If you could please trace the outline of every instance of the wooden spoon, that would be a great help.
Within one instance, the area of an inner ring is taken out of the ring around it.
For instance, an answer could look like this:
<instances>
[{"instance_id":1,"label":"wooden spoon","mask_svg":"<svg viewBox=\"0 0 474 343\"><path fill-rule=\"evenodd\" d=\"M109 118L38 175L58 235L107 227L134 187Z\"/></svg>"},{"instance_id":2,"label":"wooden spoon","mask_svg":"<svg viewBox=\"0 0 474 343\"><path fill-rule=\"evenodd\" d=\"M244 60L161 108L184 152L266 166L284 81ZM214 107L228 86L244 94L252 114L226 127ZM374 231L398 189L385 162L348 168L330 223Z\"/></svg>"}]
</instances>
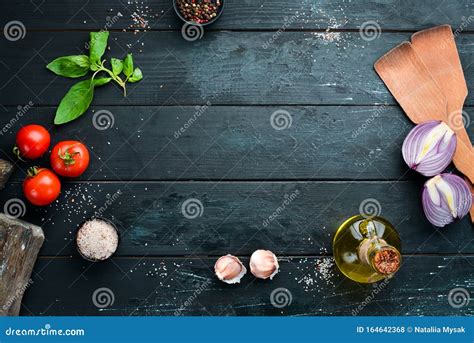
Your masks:
<instances>
[{"instance_id":1,"label":"wooden spoon","mask_svg":"<svg viewBox=\"0 0 474 343\"><path fill-rule=\"evenodd\" d=\"M457 140L457 146L453 161L456 166L470 181L472 190L472 183L474 183L474 152L471 141L463 124L462 111L465 99L467 97L468 91L462 67L452 31L450 25L443 25L418 32L412 35L412 46L416 52L428 69L447 100L447 124L456 132ZM471 218L474 223L474 205L471 209Z\"/></svg>"},{"instance_id":2,"label":"wooden spoon","mask_svg":"<svg viewBox=\"0 0 474 343\"><path fill-rule=\"evenodd\" d=\"M412 121L417 124L427 121L428 119L446 121L447 101L444 95L436 83L425 65L416 53L410 42L403 42L376 61L375 66L375 70L384 82L392 94Z\"/></svg>"}]
</instances>

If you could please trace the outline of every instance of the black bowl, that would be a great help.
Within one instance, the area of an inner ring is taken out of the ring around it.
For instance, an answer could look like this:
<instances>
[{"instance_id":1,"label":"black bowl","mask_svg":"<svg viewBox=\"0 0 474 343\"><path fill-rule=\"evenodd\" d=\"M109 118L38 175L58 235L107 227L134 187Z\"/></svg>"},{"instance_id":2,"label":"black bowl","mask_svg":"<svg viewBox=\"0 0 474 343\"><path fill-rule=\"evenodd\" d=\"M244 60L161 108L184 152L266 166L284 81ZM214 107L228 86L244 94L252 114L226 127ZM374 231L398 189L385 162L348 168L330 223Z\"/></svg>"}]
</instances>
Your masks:
<instances>
[{"instance_id":1,"label":"black bowl","mask_svg":"<svg viewBox=\"0 0 474 343\"><path fill-rule=\"evenodd\" d=\"M110 220L106 218L97 216L94 216L84 221L77 227L75 237L75 242L76 249L80 256L84 259L91 262L101 262L109 260L109 259L115 255L116 251L109 257L106 259L102 260L96 259L92 259L82 254L77 244L77 238L80 228L87 222L93 220L99 220L103 221L107 223L113 227L117 233L118 239L117 246L117 250L120 243L121 238L120 236L120 232L115 224Z\"/></svg>"},{"instance_id":2,"label":"black bowl","mask_svg":"<svg viewBox=\"0 0 474 343\"><path fill-rule=\"evenodd\" d=\"M203 26L207 26L212 24L217 21L220 17L223 11L224 4L224 0L220 0L221 4L218 11L217 15L211 20L205 23L198 23L191 21L190 21L185 18L184 18L179 9L177 4L177 0L173 0L173 6L175 11L177 15L183 22L194 25Z\"/></svg>"}]
</instances>

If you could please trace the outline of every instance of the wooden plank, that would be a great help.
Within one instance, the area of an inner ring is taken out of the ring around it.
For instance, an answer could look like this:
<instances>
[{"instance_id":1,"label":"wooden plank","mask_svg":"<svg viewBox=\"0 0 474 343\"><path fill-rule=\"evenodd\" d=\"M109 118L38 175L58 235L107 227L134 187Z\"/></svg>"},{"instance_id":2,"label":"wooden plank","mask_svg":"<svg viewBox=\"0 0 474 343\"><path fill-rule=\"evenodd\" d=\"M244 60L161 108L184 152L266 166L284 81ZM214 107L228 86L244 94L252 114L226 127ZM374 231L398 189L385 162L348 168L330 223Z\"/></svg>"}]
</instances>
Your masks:
<instances>
[{"instance_id":1,"label":"wooden plank","mask_svg":"<svg viewBox=\"0 0 474 343\"><path fill-rule=\"evenodd\" d=\"M261 0L248 1L234 0L225 0L225 12L212 29L278 29L282 28L293 29L356 29L365 22L372 20L378 22L383 29L396 30L418 30L445 23L468 30L474 30L474 21L468 19L470 0L447 1L425 0L421 4L415 0L389 1L376 2L367 0L349 2L342 0L328 1L296 0L284 0L268 2ZM173 10L171 1L166 0L130 1L122 1L111 4L101 1L78 2L73 0L56 0L40 1L18 0L10 6L4 6L4 14L5 22L12 20L21 20L28 29L101 29L105 27L112 29L125 29L134 28L131 14L135 12L142 14L151 29L177 29L181 26ZM118 16L119 11L123 16Z\"/></svg>"},{"instance_id":2,"label":"wooden plank","mask_svg":"<svg viewBox=\"0 0 474 343\"><path fill-rule=\"evenodd\" d=\"M407 167L402 158L401 149L404 138L413 126L399 108L390 106L354 107L237 107L207 106L203 103L204 107L197 109L193 107L94 107L71 125L52 129L53 144L61 140L76 139L83 141L91 148L92 157L89 169L80 179L85 180L239 180L348 180L397 180L413 178L415 173L407 172ZM51 127L54 108L32 108L4 133L0 145L0 157L14 159L11 150L19 127L33 123ZM100 131L93 127L93 117L101 111L108 111L115 124L111 129ZM286 110L291 117L291 126L283 130L276 130L271 114L279 110ZM30 165L49 165L47 154L42 160L20 164L11 179L22 182ZM16 108L9 108L0 117L0 127L7 125L17 112ZM468 131L474 139L474 125L469 125Z\"/></svg>"},{"instance_id":3,"label":"wooden plank","mask_svg":"<svg viewBox=\"0 0 474 343\"><path fill-rule=\"evenodd\" d=\"M281 255L312 255L330 252L332 235L340 224L350 216L358 214L362 203L370 202L399 230L403 244L402 252L406 254L421 253L473 253L472 226L468 218L437 231L425 218L421 205L421 189L423 180L415 182L201 182L63 183L63 191L57 203L45 208L40 208L28 205L24 219L42 226L48 238L40 254L51 256L78 256L74 244L75 231L78 225L95 214L112 219L121 231L121 240L117 253L123 256L180 256L201 255L218 256L230 253L234 254L249 255L255 250L264 247L272 250ZM21 196L20 184L9 184L2 194L2 200ZM192 212L190 203L195 203L198 211ZM183 207L191 210L183 212Z\"/></svg>"},{"instance_id":4,"label":"wooden plank","mask_svg":"<svg viewBox=\"0 0 474 343\"><path fill-rule=\"evenodd\" d=\"M473 306L454 308L448 304L448 292L455 287L471 288L474 281L472 273L466 273L474 263L474 257L415 256L405 257L403 266L393 279L374 285L357 284L343 277L336 269L331 258L286 258L280 260L281 272L271 281L257 280L249 275L244 276L240 285L226 285L213 276L213 266L215 259L198 259L122 258L107 262L94 264L78 259L40 259L36 267L35 282L26 293L22 314L27 315L211 315L219 316L230 315L372 315L416 315L474 315ZM282 308L271 306L271 293L279 288L286 288L291 296L291 304ZM103 300L96 303L100 306L111 305L101 309L94 305L93 298ZM244 257L243 262L248 265L248 259Z\"/></svg>"},{"instance_id":5,"label":"wooden plank","mask_svg":"<svg viewBox=\"0 0 474 343\"><path fill-rule=\"evenodd\" d=\"M14 168L13 164L8 161L1 159L0 160L0 190L4 188L5 184L6 183L13 172Z\"/></svg>"},{"instance_id":6,"label":"wooden plank","mask_svg":"<svg viewBox=\"0 0 474 343\"><path fill-rule=\"evenodd\" d=\"M14 211L14 206L21 206L21 202L17 201L16 203L11 203L5 209L9 216L0 212L0 259L1 263L0 276L0 316L16 316L20 313L21 300L26 289L33 283L30 277L39 251L45 238L42 229L39 227L10 216L19 214L23 210L18 207Z\"/></svg>"},{"instance_id":7,"label":"wooden plank","mask_svg":"<svg viewBox=\"0 0 474 343\"><path fill-rule=\"evenodd\" d=\"M365 104L386 103L395 104L394 100L373 69L375 60L402 41L410 38L408 33L383 33L380 38L368 42L363 40L357 32L342 33L336 38L312 32L284 32L271 43L273 32L207 32L199 42L189 42L183 39L178 32L148 32L141 37L130 33L112 33L111 38L111 52L106 57L122 57L128 51L135 51L135 60L144 72L144 80L130 86L127 98L123 98L120 89L110 85L97 90L93 104L98 105L197 105L209 100L213 104L255 105L272 104L298 104L309 105L332 104ZM46 64L58 56L80 53L88 39L87 32L31 32L22 40L15 42L0 39L0 49L3 53L0 66L5 81L0 88L0 103L4 105L24 105L31 102L37 105L57 105L68 88L74 83L71 79L56 77L45 68ZM470 63L474 53L474 35L463 35L458 38L459 50L469 88L468 104L473 105L474 81L474 64ZM130 50L126 44L135 44Z\"/></svg>"},{"instance_id":8,"label":"wooden plank","mask_svg":"<svg viewBox=\"0 0 474 343\"><path fill-rule=\"evenodd\" d=\"M348 179L405 179L415 174L409 173L401 155L401 146L404 138L412 126L398 107L233 107L207 106L203 103L204 107L197 109L193 107L95 107L73 124L51 130L54 144L59 141L73 138L85 142L90 148L92 155L90 169L80 178L84 180L213 180ZM11 148L15 143L15 134L21 126L32 123L38 123L51 128L53 108L32 108L4 133L0 145L0 157L14 159ZM111 129L101 131L94 128L93 119L95 114L107 116L107 112L99 111L108 111L115 124ZM50 165L46 155L42 160L18 164L18 170L13 174L12 180L22 181L29 165ZM286 110L288 115L281 111L281 120L291 116L291 126L283 130L275 129L278 120L272 120L272 112ZM0 116L0 127L6 125L16 113L16 108L10 108ZM469 128L474 138L474 124Z\"/></svg>"}]
</instances>

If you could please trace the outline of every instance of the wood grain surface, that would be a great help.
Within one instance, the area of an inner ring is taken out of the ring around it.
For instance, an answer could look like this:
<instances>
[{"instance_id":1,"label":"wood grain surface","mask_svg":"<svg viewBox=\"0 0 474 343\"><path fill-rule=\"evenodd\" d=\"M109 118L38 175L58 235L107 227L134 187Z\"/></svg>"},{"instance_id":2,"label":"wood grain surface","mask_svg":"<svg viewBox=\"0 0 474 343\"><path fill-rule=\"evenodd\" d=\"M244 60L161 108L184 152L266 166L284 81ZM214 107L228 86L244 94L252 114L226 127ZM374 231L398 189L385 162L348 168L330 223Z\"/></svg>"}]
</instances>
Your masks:
<instances>
[{"instance_id":1,"label":"wood grain surface","mask_svg":"<svg viewBox=\"0 0 474 343\"><path fill-rule=\"evenodd\" d=\"M46 238L22 304L21 315L474 315L472 305L456 309L448 304L449 290L460 286L473 293L473 227L467 218L443 229L432 228L422 213L420 194L425 179L407 170L400 152L402 141L412 126L372 67L383 54L419 30L446 23L452 24L468 88L465 111L470 114L474 104L474 20L470 16L471 1L309 1L228 0L221 20L204 31L202 40L186 41L168 0L112 1L9 0L2 3L2 25L18 20L26 28L24 37L15 41L0 38L0 157L15 164L15 170L0 196L3 212L9 199L23 200L26 211L22 219L43 227ZM331 236L345 218L358 213L367 200L375 204L382 215L394 224L402 237L403 266L393 280L375 285L359 285L341 276L331 257ZM79 119L62 127L52 126L56 106L75 80L56 77L44 67L57 56L85 53L89 30L110 30L107 60L131 52L145 79L131 86L125 99L119 88L109 85L97 89L91 108ZM91 166L79 180L63 180L63 191L57 203L45 208L36 208L25 201L20 188L28 165L49 165L47 156L35 162L18 163L11 153L18 127L35 122L50 128L53 144L65 139L83 140L91 149ZM247 264L250 254L259 247L273 250L280 259L281 271L272 282L259 281L247 274L240 285L228 286L213 277L213 264L220 254L235 254ZM73 243L78 225L95 214L109 218L119 227L121 241L116 255L107 262L92 264L80 258ZM271 304L271 292L284 287L291 295L291 304L281 309ZM191 199L202 206L195 218L185 217L182 204ZM131 16L135 11L145 17L149 24L137 28ZM108 116L109 129L98 125L98 116ZM466 129L473 141L473 124Z\"/></svg>"},{"instance_id":2,"label":"wood grain surface","mask_svg":"<svg viewBox=\"0 0 474 343\"><path fill-rule=\"evenodd\" d=\"M25 218L33 222L41 222L49 240L40 253L47 256L78 256L74 244L75 231L79 224L97 213L114 221L121 232L121 242L117 254L128 256L173 256L202 255L218 256L231 253L249 256L254 250L265 247L284 255L311 255L331 252L331 238L338 226L348 217L359 213L361 204L368 198L380 209L380 213L396 226L400 233L403 243L402 252L407 254L474 253L474 241L472 237L472 226L467 218L446 228L436 229L421 214L421 182L390 182L378 181L356 182L287 182L280 182L101 182L64 184L63 192L58 202L45 209L27 205ZM189 199L197 199L202 204L199 217L188 219L182 210L183 203ZM18 184L11 184L1 195L7 197L20 197ZM277 210L282 213L272 220L268 219ZM289 199L294 199L287 205L282 204Z\"/></svg>"},{"instance_id":3,"label":"wood grain surface","mask_svg":"<svg viewBox=\"0 0 474 343\"><path fill-rule=\"evenodd\" d=\"M216 259L196 258L177 259L173 258L117 258L102 264L91 264L83 260L70 258L52 259L40 258L37 264L37 281L27 292L22 314L50 315L54 314L73 315L211 315L219 316L232 315L399 315L474 315L473 308L468 306L456 310L447 304L448 291L455 287L472 287L472 280L466 280L466 271L473 267L473 257L405 256L400 272L394 278L376 286L355 283L339 275L326 257L288 257L280 261L282 271L271 281L258 280L247 274L241 284L232 286L221 283L213 275L213 265ZM279 288L285 288L291 292L291 304L283 308L272 307L271 293ZM110 297L104 299L104 305L114 300L110 306L99 308L92 301L94 293L99 287L108 288ZM320 271L328 268L321 265L329 266L329 274ZM244 258L242 262L248 265L248 259ZM64 271L59 276L57 270ZM366 301L375 297L376 301Z\"/></svg>"},{"instance_id":4,"label":"wood grain surface","mask_svg":"<svg viewBox=\"0 0 474 343\"><path fill-rule=\"evenodd\" d=\"M376 180L380 179L393 180L406 179L414 176L403 162L400 150L405 136L411 128L411 124L397 106L340 107L335 106L282 107L276 106L253 107L247 106L208 106L203 103L197 106L134 107L120 106L96 107L73 123L61 127L51 128L53 144L72 137L87 142L93 156L90 168L80 179L87 180L265 180L310 179L314 180L343 179ZM33 123L39 123L49 127L54 117L55 107L31 108L17 123L17 127ZM3 135L0 145L0 156L15 163L10 150L15 143L16 130L12 129ZM293 121L290 128L278 131L273 128L271 117L274 111L287 110ZM102 111L108 111L115 122L109 130L96 130L93 125L94 114ZM35 163L18 163L12 180L22 181L27 168ZM0 118L0 126L6 125L17 109L9 107ZM47 164L47 155L40 163ZM472 125L469 132L474 136L474 129Z\"/></svg>"},{"instance_id":5,"label":"wood grain surface","mask_svg":"<svg viewBox=\"0 0 474 343\"><path fill-rule=\"evenodd\" d=\"M4 188L5 185L12 173L13 173L14 169L13 163L10 162L6 160L0 159L0 190Z\"/></svg>"},{"instance_id":6,"label":"wood grain surface","mask_svg":"<svg viewBox=\"0 0 474 343\"><path fill-rule=\"evenodd\" d=\"M180 31L173 32L111 33L110 44L111 51L106 54L107 59L114 56L124 57L127 51L135 52L135 64L145 71L142 82L131 85L127 97L123 98L120 90L114 86L98 88L93 105L198 105L209 101L213 104L252 105L320 105L397 104L373 69L375 61L393 47L410 38L410 33L382 33L379 38L369 41L364 40L358 32L341 32L335 37L319 32L281 32L274 40L272 32L235 32L221 31L204 33L203 39L192 43L183 39ZM0 101L4 106L30 103L48 105L57 105L68 88L75 84L74 80L57 77L46 69L45 65L56 57L84 52L88 36L87 32L32 32L14 44L7 40L0 40L1 60L0 67L5 81L0 87ZM466 34L458 37L459 51L470 93L474 92L473 72L474 66L471 62L474 52L474 35ZM473 105L472 97L468 97L465 104Z\"/></svg>"},{"instance_id":7,"label":"wood grain surface","mask_svg":"<svg viewBox=\"0 0 474 343\"><path fill-rule=\"evenodd\" d=\"M31 278L31 274L39 251L44 241L45 237L41 228L37 226L8 216L0 212L0 256L2 263L2 267L0 271L0 302L1 306L0 311L1 316L9 315L10 316L19 314L23 295L26 290L33 282Z\"/></svg>"},{"instance_id":8,"label":"wood grain surface","mask_svg":"<svg viewBox=\"0 0 474 343\"><path fill-rule=\"evenodd\" d=\"M292 30L313 29L325 30L329 28L335 30L359 29L362 24L368 21L377 21L384 30L418 30L446 22L450 23L455 27L463 27L465 31L474 31L474 22L469 17L470 0L447 1L429 0L418 1L412 0L402 0L372 1L368 0L354 1L335 0L331 1L297 0L281 0L268 2L263 0L225 0L225 10L220 18L211 29L256 30L277 30L284 26ZM182 24L177 18L172 8L172 2L167 0L129 1L110 2L102 1L49 0L45 1L13 0L4 0L4 15L10 20L21 18L27 27L33 30L46 29L64 30L69 29L81 30L102 29L108 23L108 28L114 30L129 29L131 25L130 14L147 6L147 11L150 29L162 30L179 29ZM114 18L120 12L122 17Z\"/></svg>"}]
</instances>

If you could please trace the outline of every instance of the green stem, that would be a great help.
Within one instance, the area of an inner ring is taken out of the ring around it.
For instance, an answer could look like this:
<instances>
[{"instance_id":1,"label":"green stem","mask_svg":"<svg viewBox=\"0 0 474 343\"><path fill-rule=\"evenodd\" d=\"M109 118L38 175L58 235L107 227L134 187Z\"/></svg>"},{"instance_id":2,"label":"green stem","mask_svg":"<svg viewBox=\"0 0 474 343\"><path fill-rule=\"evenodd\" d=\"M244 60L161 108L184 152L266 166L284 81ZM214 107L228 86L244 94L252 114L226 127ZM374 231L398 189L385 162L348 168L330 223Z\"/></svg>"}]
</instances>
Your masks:
<instances>
[{"instance_id":1,"label":"green stem","mask_svg":"<svg viewBox=\"0 0 474 343\"><path fill-rule=\"evenodd\" d=\"M15 145L13 149L13 153L17 156L18 159L24 162L26 161L21 157L21 152L19 148Z\"/></svg>"},{"instance_id":2,"label":"green stem","mask_svg":"<svg viewBox=\"0 0 474 343\"><path fill-rule=\"evenodd\" d=\"M29 177L33 177L39 174L44 168L41 168L37 166L34 166L27 169L27 176Z\"/></svg>"},{"instance_id":3,"label":"green stem","mask_svg":"<svg viewBox=\"0 0 474 343\"><path fill-rule=\"evenodd\" d=\"M95 72L94 73L92 76L91 81L91 83L94 79L97 73L99 73L101 70L100 69Z\"/></svg>"},{"instance_id":4,"label":"green stem","mask_svg":"<svg viewBox=\"0 0 474 343\"><path fill-rule=\"evenodd\" d=\"M105 67L103 63L106 61L104 60L99 67L99 68L94 74L92 78L93 79L96 73L102 71L108 73L110 77L122 87L124 92L124 97L126 97L126 81L124 82L119 76L114 74L112 71Z\"/></svg>"}]
</instances>

